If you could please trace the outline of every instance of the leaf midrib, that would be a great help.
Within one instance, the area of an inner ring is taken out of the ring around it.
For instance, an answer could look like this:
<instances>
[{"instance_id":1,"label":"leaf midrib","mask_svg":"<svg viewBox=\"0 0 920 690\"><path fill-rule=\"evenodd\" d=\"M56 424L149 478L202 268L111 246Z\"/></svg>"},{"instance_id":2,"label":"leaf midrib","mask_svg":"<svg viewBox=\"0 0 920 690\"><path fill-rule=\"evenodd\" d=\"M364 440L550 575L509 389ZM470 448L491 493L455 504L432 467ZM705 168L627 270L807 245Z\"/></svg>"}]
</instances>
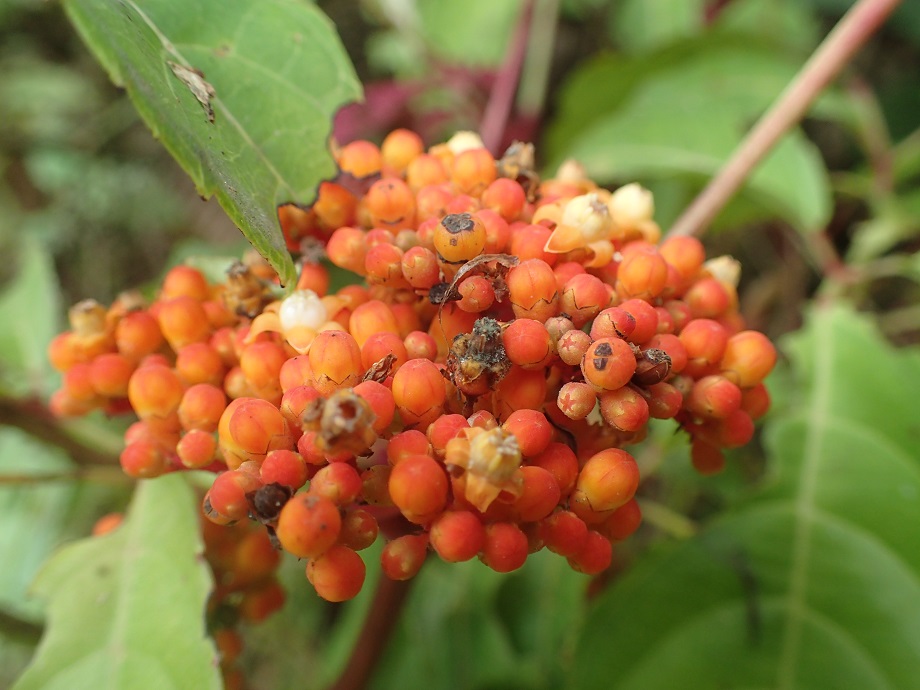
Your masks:
<instances>
[{"instance_id":1,"label":"leaf midrib","mask_svg":"<svg viewBox=\"0 0 920 690\"><path fill-rule=\"evenodd\" d=\"M777 667L777 689L782 690L792 690L795 686L796 672L802 640L803 621L806 613L806 595L815 509L815 498L820 462L823 455L824 434L829 414L831 391L833 384L833 363L836 353L834 340L827 337L830 329L816 328L814 367L813 393L807 407L811 414L807 430L803 461L799 477L799 491L795 504L796 519L792 545L787 606L788 614L781 637L781 649Z\"/></svg>"},{"instance_id":2,"label":"leaf midrib","mask_svg":"<svg viewBox=\"0 0 920 690\"><path fill-rule=\"evenodd\" d=\"M295 193L289 186L262 149L252 139L220 97L218 94L212 98L213 102L220 104L222 114L239 134L245 143L249 145L270 172L277 182L276 191L276 201L278 189L285 189L292 197ZM164 50L175 57L183 65L191 68L192 64L188 60L165 35L147 15L133 0L123 0L125 4L132 8L159 40Z\"/></svg>"}]
</instances>

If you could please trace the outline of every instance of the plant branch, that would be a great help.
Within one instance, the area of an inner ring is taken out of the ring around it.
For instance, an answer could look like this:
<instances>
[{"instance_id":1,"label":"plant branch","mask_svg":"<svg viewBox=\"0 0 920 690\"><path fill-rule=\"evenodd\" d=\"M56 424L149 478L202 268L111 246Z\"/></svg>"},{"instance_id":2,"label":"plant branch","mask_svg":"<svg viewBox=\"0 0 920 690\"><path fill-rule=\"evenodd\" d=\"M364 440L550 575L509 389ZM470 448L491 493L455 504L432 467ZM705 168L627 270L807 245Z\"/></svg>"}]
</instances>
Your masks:
<instances>
[{"instance_id":1,"label":"plant branch","mask_svg":"<svg viewBox=\"0 0 920 690\"><path fill-rule=\"evenodd\" d=\"M534 0L528 0L522 4L520 15L510 42L504 62L498 73L481 121L480 134L486 148L497 156L510 115L527 49L528 42L534 11Z\"/></svg>"},{"instance_id":2,"label":"plant branch","mask_svg":"<svg viewBox=\"0 0 920 690\"><path fill-rule=\"evenodd\" d=\"M16 399L0 396L0 425L16 427L44 442L58 447L65 451L75 463L82 466L103 465L115 465L119 461L112 456L80 441L70 434L60 419L54 416L48 408L39 399Z\"/></svg>"},{"instance_id":3,"label":"plant branch","mask_svg":"<svg viewBox=\"0 0 920 690\"><path fill-rule=\"evenodd\" d=\"M858 0L825 39L782 94L751 130L716 176L675 222L668 235L700 235L740 187L752 171L779 141L805 114L815 99L873 34L901 0Z\"/></svg>"},{"instance_id":4,"label":"plant branch","mask_svg":"<svg viewBox=\"0 0 920 690\"><path fill-rule=\"evenodd\" d=\"M409 593L412 580L402 581L393 581L381 572L372 603L364 621L362 628L343 671L337 680L330 686L329 690L360 690L365 687L370 679L378 661L385 649L399 620L399 615Z\"/></svg>"}]
</instances>

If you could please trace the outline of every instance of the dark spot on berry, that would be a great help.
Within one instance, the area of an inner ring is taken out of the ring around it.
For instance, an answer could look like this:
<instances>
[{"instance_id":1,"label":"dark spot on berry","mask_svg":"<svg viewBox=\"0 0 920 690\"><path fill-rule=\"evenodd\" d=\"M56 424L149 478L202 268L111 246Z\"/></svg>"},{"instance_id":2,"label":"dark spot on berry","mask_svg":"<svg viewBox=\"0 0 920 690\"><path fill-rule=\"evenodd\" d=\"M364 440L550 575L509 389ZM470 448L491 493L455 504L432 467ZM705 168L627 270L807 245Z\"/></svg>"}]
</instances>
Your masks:
<instances>
[{"instance_id":1,"label":"dark spot on berry","mask_svg":"<svg viewBox=\"0 0 920 690\"><path fill-rule=\"evenodd\" d=\"M595 349L595 354L606 357L613 354L612 346L608 343L604 342L598 345Z\"/></svg>"},{"instance_id":2,"label":"dark spot on berry","mask_svg":"<svg viewBox=\"0 0 920 690\"><path fill-rule=\"evenodd\" d=\"M475 221L469 213L461 213L459 214L452 214L445 216L441 223L448 232L454 235L469 231L473 229L475 225ZM456 246L456 239L452 237L451 243Z\"/></svg>"},{"instance_id":3,"label":"dark spot on berry","mask_svg":"<svg viewBox=\"0 0 920 690\"><path fill-rule=\"evenodd\" d=\"M598 371L602 371L605 369L608 362L608 358L604 357L595 357L593 361L594 368Z\"/></svg>"}]
</instances>

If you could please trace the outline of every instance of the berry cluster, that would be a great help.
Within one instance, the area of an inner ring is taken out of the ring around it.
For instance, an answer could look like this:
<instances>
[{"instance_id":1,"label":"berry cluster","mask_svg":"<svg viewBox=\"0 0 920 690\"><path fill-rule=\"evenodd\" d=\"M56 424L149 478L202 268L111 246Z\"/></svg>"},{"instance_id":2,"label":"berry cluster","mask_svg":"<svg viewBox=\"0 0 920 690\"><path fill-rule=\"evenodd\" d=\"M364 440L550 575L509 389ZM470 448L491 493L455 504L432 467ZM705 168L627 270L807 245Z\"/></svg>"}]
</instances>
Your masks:
<instances>
[{"instance_id":1,"label":"berry cluster","mask_svg":"<svg viewBox=\"0 0 920 690\"><path fill-rule=\"evenodd\" d=\"M283 207L279 214L289 247L303 256L299 283L288 296L276 299L270 269L257 259L236 265L222 284L213 285L187 265L171 269L152 305L127 294L107 309L94 302L79 303L70 313L72 329L51 343L50 358L65 377L51 404L60 415L132 409L140 419L127 431L121 465L131 476L148 477L183 468L216 471L203 511L214 523L229 524L249 518L266 525L272 541L307 562L306 575L321 596L334 602L353 598L363 586L365 567L359 552L384 534L383 571L395 580L413 577L431 549L449 563L477 558L498 572L512 571L542 547L566 557L579 572L598 573L611 563L612 543L628 537L639 526L638 467L625 448L644 439L649 419L674 419L691 440L693 466L705 474L721 470L723 450L746 444L770 400L762 382L775 363L776 351L765 335L746 329L737 308L738 265L727 257L706 261L702 243L691 237L660 238L650 193L633 183L611 193L594 185L575 164L565 164L554 179L541 181L534 170L532 146L517 144L496 161L472 133L426 150L413 132L397 130L378 146L359 140L336 151L341 178L323 184L312 208ZM314 257L321 246L330 262L365 280L329 294L329 274Z\"/></svg>"}]
</instances>

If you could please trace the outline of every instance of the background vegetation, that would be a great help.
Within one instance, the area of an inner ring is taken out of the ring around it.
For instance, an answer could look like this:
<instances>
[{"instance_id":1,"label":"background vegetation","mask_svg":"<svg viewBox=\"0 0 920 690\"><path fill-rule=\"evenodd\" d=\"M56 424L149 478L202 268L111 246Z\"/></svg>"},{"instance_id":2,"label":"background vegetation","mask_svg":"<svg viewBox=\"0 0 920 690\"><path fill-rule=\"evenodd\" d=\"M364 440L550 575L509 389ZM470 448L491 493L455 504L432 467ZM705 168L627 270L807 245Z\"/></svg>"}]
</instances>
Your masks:
<instances>
[{"instance_id":1,"label":"background vegetation","mask_svg":"<svg viewBox=\"0 0 920 690\"><path fill-rule=\"evenodd\" d=\"M702 479L691 472L686 444L666 431L652 436L637 456L645 477L640 493L647 524L616 553L614 569L590 582L559 559L534 557L521 572L500 577L478 564L426 564L372 683L375 688L607 688L920 688L920 428L914 413L920 331L920 4L906 3L751 178L705 236L710 255L729 253L743 261L742 309L750 324L779 340L785 361L768 382L775 403L756 444L734 453L723 476ZM66 306L87 295L106 303L123 290L152 280L188 255L239 253L245 242L215 201L206 202L90 55L58 2L0 0L0 279L0 688L10 685L36 659L18 688L33 687L80 642L100 658L72 683L136 672L130 653L116 674L104 653L117 637L130 647L165 618L194 638L208 586L194 568L190 494L183 484L159 479L138 491L117 469L121 423L100 417L63 424L49 418L42 403L58 383L43 350L62 325ZM460 128L479 129L496 148L516 137L534 140L545 171L574 156L605 185L638 180L655 192L658 222L667 229L849 6L849 0L538 0L532 3L366 0L360 3L329 0L318 4L335 23L367 99L337 114L337 139L376 138L397 126L412 127L433 144ZM333 607L316 598L294 561L285 564L289 604L267 623L247 630L245 665L254 688L325 687L341 671L374 591L369 585L354 603ZM85 541L46 567L27 597L41 565L58 547L88 533L98 516L127 506L136 491L127 536L101 547ZM115 611L100 613L80 578L81 567L112 562L122 594ZM153 651L208 678L211 648L177 646ZM35 656L41 627L52 612L57 646ZM88 621L112 615L123 627L88 628ZM521 9L533 9L529 33L521 34ZM507 119L495 101L505 94L514 100ZM291 92L272 105L299 105ZM198 2L217 16L221 3Z\"/></svg>"}]
</instances>

